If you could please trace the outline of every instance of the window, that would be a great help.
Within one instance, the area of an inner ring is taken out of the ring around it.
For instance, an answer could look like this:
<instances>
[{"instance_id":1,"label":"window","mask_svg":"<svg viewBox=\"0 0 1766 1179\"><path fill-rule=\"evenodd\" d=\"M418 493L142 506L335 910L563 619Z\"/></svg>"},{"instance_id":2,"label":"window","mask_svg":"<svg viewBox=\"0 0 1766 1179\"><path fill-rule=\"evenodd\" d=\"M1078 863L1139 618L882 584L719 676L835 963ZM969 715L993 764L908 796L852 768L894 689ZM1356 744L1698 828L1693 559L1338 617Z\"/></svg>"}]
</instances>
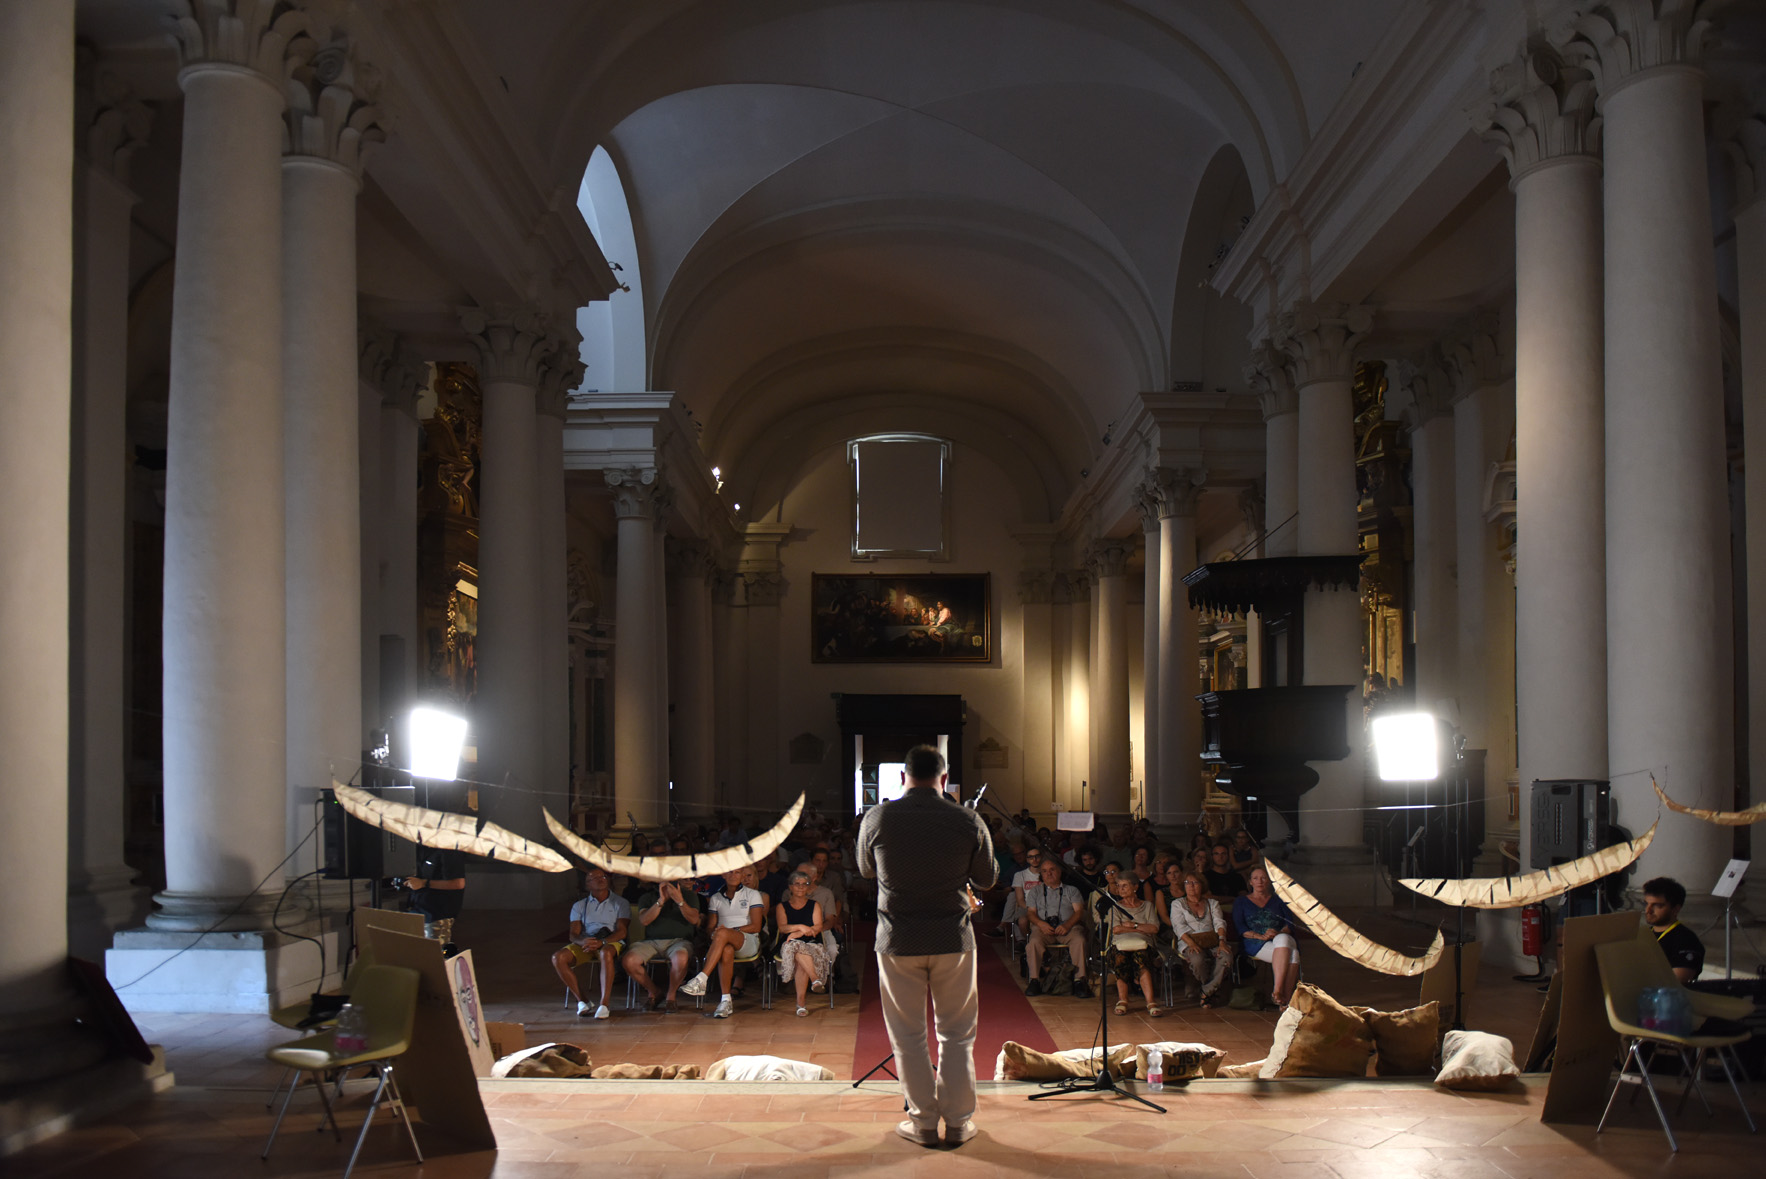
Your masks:
<instances>
[{"instance_id":1,"label":"window","mask_svg":"<svg viewBox=\"0 0 1766 1179\"><path fill-rule=\"evenodd\" d=\"M853 483L853 559L864 560L887 557L948 561L949 479L950 442L935 437L911 434L886 434L854 439L847 444Z\"/></svg>"}]
</instances>

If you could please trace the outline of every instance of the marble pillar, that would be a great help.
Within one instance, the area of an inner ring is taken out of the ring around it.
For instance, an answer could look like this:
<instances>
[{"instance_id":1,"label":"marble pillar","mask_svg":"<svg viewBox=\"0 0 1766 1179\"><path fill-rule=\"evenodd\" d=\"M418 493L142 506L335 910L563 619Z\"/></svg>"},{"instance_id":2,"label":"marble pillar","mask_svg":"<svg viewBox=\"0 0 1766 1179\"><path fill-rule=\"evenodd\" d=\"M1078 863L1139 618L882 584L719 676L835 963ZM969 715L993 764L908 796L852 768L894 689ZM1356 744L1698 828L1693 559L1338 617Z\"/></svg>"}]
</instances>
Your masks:
<instances>
[{"instance_id":1,"label":"marble pillar","mask_svg":"<svg viewBox=\"0 0 1766 1179\"><path fill-rule=\"evenodd\" d=\"M0 4L0 136L8 150L9 180L0 187L0 355L7 357L10 381L32 395L0 397L0 489L10 507L0 533L7 555L7 572L0 580L0 627L10 663L0 720L7 756L0 788L9 816L0 827L0 878L8 885L7 936L0 940L0 1083L9 1085L80 1070L102 1055L103 1043L89 1032L80 1038L72 1020L79 1013L66 975L69 747L69 534L72 379L74 111L75 102L74 5L70 0Z\"/></svg>"},{"instance_id":2,"label":"marble pillar","mask_svg":"<svg viewBox=\"0 0 1766 1179\"><path fill-rule=\"evenodd\" d=\"M537 576L534 584L533 616L540 674L538 684L539 727L538 786L544 806L561 815L571 806L569 583L566 493L564 467L564 423L569 392L582 383L584 367L580 357L580 341L573 329L556 338L536 392L535 458L536 496L534 507Z\"/></svg>"},{"instance_id":3,"label":"marble pillar","mask_svg":"<svg viewBox=\"0 0 1766 1179\"><path fill-rule=\"evenodd\" d=\"M1090 805L1092 725L1091 678L1091 575L1084 567L1067 571L1056 580L1053 603L1064 608L1066 638L1063 655L1062 715L1057 728L1063 733L1065 750L1062 779L1057 796L1064 809L1084 809Z\"/></svg>"},{"instance_id":4,"label":"marble pillar","mask_svg":"<svg viewBox=\"0 0 1766 1179\"><path fill-rule=\"evenodd\" d=\"M669 645L676 673L674 677L675 712L670 725L671 761L675 776L674 802L685 813L708 816L715 808L716 740L712 593L710 579L715 567L710 546L703 540L667 541L671 590L675 603L675 630Z\"/></svg>"},{"instance_id":5,"label":"marble pillar","mask_svg":"<svg viewBox=\"0 0 1766 1179\"><path fill-rule=\"evenodd\" d=\"M537 506L540 496L536 397L545 363L556 348L542 317L527 309L474 309L462 313L462 325L478 352L483 411L479 513L479 601L477 655L478 692L472 725L479 751L477 777L494 785L480 792L480 814L517 832L542 831L542 678L544 667L536 618L536 586L540 577Z\"/></svg>"},{"instance_id":6,"label":"marble pillar","mask_svg":"<svg viewBox=\"0 0 1766 1179\"><path fill-rule=\"evenodd\" d=\"M1142 811L1156 822L1163 822L1162 784L1160 716L1160 662L1161 556L1157 488L1150 480L1138 489L1136 506L1140 517L1143 539L1142 670L1142 690L1141 745L1143 774Z\"/></svg>"},{"instance_id":7,"label":"marble pillar","mask_svg":"<svg viewBox=\"0 0 1766 1179\"><path fill-rule=\"evenodd\" d=\"M139 923L146 910L147 892L133 885L134 871L123 862L125 798L124 709L126 486L129 461L126 433L127 354L131 211L136 199L128 184L128 158L144 142L152 113L103 62L83 61L76 105L76 138L85 158L74 166L72 409L73 465L70 512L70 597L68 823L68 942L74 956L98 961L116 929Z\"/></svg>"},{"instance_id":8,"label":"marble pillar","mask_svg":"<svg viewBox=\"0 0 1766 1179\"><path fill-rule=\"evenodd\" d=\"M1194 569L1197 546L1196 509L1208 473L1202 468L1161 468L1154 472L1160 533L1160 576L1158 622L1159 695L1158 726L1162 772L1153 817L1161 826L1192 822L1201 811L1201 716L1197 696L1198 612L1190 605L1182 577Z\"/></svg>"},{"instance_id":9,"label":"marble pillar","mask_svg":"<svg viewBox=\"0 0 1766 1179\"><path fill-rule=\"evenodd\" d=\"M784 742L779 713L780 671L780 606L785 590L784 580L776 568L746 570L742 576L744 585L749 701L747 706L749 735L748 788L746 796L738 801L741 808L768 810L781 800L780 771Z\"/></svg>"},{"instance_id":10,"label":"marble pillar","mask_svg":"<svg viewBox=\"0 0 1766 1179\"><path fill-rule=\"evenodd\" d=\"M1019 573L1018 592L1020 605L1023 677L1023 753L1020 805L1040 812L1052 803L1056 773L1054 633L1052 613L1052 574L1047 569L1026 569Z\"/></svg>"},{"instance_id":11,"label":"marble pillar","mask_svg":"<svg viewBox=\"0 0 1766 1179\"><path fill-rule=\"evenodd\" d=\"M653 563L652 582L658 593L653 620L652 647L656 654L655 685L657 715L661 719L653 734L660 777L663 784L665 812L671 802L675 769L672 760L673 705L671 663L673 655L673 613L667 596L668 578L665 545L668 535L669 509L673 507L671 490L665 486L658 502L658 512L655 520L656 538L651 553Z\"/></svg>"},{"instance_id":12,"label":"marble pillar","mask_svg":"<svg viewBox=\"0 0 1766 1179\"><path fill-rule=\"evenodd\" d=\"M376 603L380 699L368 703L375 708L379 724L389 724L397 755L400 718L414 705L419 682L420 643L418 617L417 557L419 458L422 444L417 402L426 374L422 364L397 351L382 384L378 438L380 570Z\"/></svg>"},{"instance_id":13,"label":"marble pillar","mask_svg":"<svg viewBox=\"0 0 1766 1179\"><path fill-rule=\"evenodd\" d=\"M1703 110L1703 75L1696 65L1703 26L1693 5L1621 3L1584 14L1564 51L1592 71L1599 90L1604 168L1606 547L1608 758L1618 822L1639 829L1658 813L1650 773L1678 800L1692 806L1722 809L1734 806L1732 590L1723 389ZM1708 823L1664 823L1639 865L1643 878L1662 873L1681 879L1692 893L1707 893L1730 850L1731 834ZM1662 625L1662 610L1671 603L1676 625Z\"/></svg>"},{"instance_id":14,"label":"marble pillar","mask_svg":"<svg viewBox=\"0 0 1766 1179\"><path fill-rule=\"evenodd\" d=\"M381 581L384 574L385 525L384 482L380 469L382 453L381 424L384 373L390 362L385 347L391 335L359 322L358 332L356 397L358 496L357 509L360 573L359 644L361 725L365 748L369 747L368 733L384 727L381 708L380 632L378 610Z\"/></svg>"},{"instance_id":15,"label":"marble pillar","mask_svg":"<svg viewBox=\"0 0 1766 1179\"><path fill-rule=\"evenodd\" d=\"M271 886L289 849L285 734L287 724L283 347L282 167L285 46L301 22L262 6L222 4L198 7L178 28L184 103L169 381L163 645L164 814L167 886L147 924L158 931L259 930L266 928L279 891ZM113 955L112 974L128 971ZM274 1002L268 990L256 1002Z\"/></svg>"},{"instance_id":16,"label":"marble pillar","mask_svg":"<svg viewBox=\"0 0 1766 1179\"><path fill-rule=\"evenodd\" d=\"M1299 406L1291 359L1268 340L1253 349L1251 362L1243 370L1248 387L1257 395L1266 430L1266 445L1263 519L1267 530L1261 548L1263 557L1292 556L1297 552L1299 529L1298 464Z\"/></svg>"},{"instance_id":17,"label":"marble pillar","mask_svg":"<svg viewBox=\"0 0 1766 1179\"><path fill-rule=\"evenodd\" d=\"M733 572L719 567L711 576L711 593L714 604L713 621L716 652L714 673L716 688L717 778L715 801L720 807L746 795L748 733L747 702L747 629L739 577Z\"/></svg>"},{"instance_id":18,"label":"marble pillar","mask_svg":"<svg viewBox=\"0 0 1766 1179\"><path fill-rule=\"evenodd\" d=\"M1355 346L1372 324L1369 308L1302 303L1281 317L1279 344L1292 360L1298 400L1297 499L1299 506L1297 549L1299 555L1344 555L1358 552L1357 501L1351 388ZM1347 590L1312 590L1304 595L1304 683L1308 685L1352 685L1344 704L1351 754L1340 761L1310 763L1321 781L1302 798L1300 841L1311 850L1360 848L1362 844L1364 729L1359 688L1363 680L1362 617L1358 594Z\"/></svg>"},{"instance_id":19,"label":"marble pillar","mask_svg":"<svg viewBox=\"0 0 1766 1179\"><path fill-rule=\"evenodd\" d=\"M1748 665L1749 803L1766 798L1766 461L1758 457L1766 454L1766 121L1752 111L1730 143L1735 160L1739 205L1734 211L1742 397L1743 403L1744 452L1757 456L1746 475L1745 490Z\"/></svg>"},{"instance_id":20,"label":"marble pillar","mask_svg":"<svg viewBox=\"0 0 1766 1179\"><path fill-rule=\"evenodd\" d=\"M1129 540L1105 537L1094 544L1090 556L1096 582L1093 594L1096 625L1092 686L1093 740L1090 763L1091 808L1102 815L1126 816L1129 809L1130 753L1128 638L1126 607L1126 568L1133 546Z\"/></svg>"},{"instance_id":21,"label":"marble pillar","mask_svg":"<svg viewBox=\"0 0 1766 1179\"><path fill-rule=\"evenodd\" d=\"M362 724L363 671L360 408L358 357L356 206L364 134L378 135L375 112L355 94L354 64L331 48L322 68L302 67L288 85L287 151L282 158L282 367L285 493L287 726L286 795L288 849L307 836L320 790L355 778L366 739ZM287 866L288 877L305 871L305 859Z\"/></svg>"},{"instance_id":22,"label":"marble pillar","mask_svg":"<svg viewBox=\"0 0 1766 1179\"><path fill-rule=\"evenodd\" d=\"M1460 717L1458 663L1459 639L1457 619L1455 478L1456 432L1448 374L1438 355L1419 365L1400 364L1400 378L1410 388L1414 412L1412 435L1414 625L1416 657L1413 687L1416 706L1456 724Z\"/></svg>"},{"instance_id":23,"label":"marble pillar","mask_svg":"<svg viewBox=\"0 0 1766 1179\"><path fill-rule=\"evenodd\" d=\"M1515 383L1517 511L1515 677L1523 850L1528 836L1530 783L1537 780L1607 777L1607 580L1604 455L1601 165L1591 124L1594 94L1589 74L1566 63L1546 46L1535 44L1492 76L1492 105L1474 122L1508 162L1516 207L1516 306Z\"/></svg>"},{"instance_id":24,"label":"marble pillar","mask_svg":"<svg viewBox=\"0 0 1766 1179\"><path fill-rule=\"evenodd\" d=\"M666 788L658 758L656 732L665 720L657 714L657 669L662 653L655 644L663 587L657 583L654 550L658 542L655 520L662 475L654 467L607 470L603 475L613 492L617 534L612 720L615 826L655 827L666 821Z\"/></svg>"}]
</instances>

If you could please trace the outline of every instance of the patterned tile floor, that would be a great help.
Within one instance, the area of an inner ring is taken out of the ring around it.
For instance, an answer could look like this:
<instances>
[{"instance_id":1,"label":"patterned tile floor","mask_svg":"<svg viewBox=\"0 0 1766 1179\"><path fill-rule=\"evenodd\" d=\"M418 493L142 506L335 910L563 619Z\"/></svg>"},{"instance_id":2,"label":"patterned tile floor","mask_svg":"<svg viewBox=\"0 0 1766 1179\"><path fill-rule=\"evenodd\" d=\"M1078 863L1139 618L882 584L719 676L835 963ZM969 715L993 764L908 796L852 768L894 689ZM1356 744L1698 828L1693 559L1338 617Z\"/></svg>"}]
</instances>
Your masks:
<instances>
[{"instance_id":1,"label":"patterned tile floor","mask_svg":"<svg viewBox=\"0 0 1766 1179\"><path fill-rule=\"evenodd\" d=\"M1026 1086L984 1084L977 1120L982 1134L958 1150L923 1150L894 1136L901 1100L890 1082L740 1087L694 1082L486 1082L483 1087L501 1147L496 1153L447 1154L448 1143L420 1127L431 1161L416 1166L400 1131L377 1120L358 1168L363 1177L616 1177L680 1176L1033 1175L1320 1177L1324 1179L1571 1179L1577 1177L1745 1174L1760 1139L1748 1138L1728 1094L1714 1095L1715 1118L1694 1109L1681 1118L1682 1150L1671 1155L1644 1102L1630 1108L1597 1140L1590 1127L1541 1125L1542 1079L1502 1095L1455 1095L1415 1081L1200 1082L1161 1094L1165 1116L1111 1096L1075 1095L1028 1103ZM298 1102L268 1163L257 1160L271 1120L263 1107L278 1071L263 1062L262 1050L287 1037L262 1018L239 1016L148 1016L139 1020L150 1039L166 1045L177 1088L96 1125L75 1130L0 1164L6 1178L328 1176L340 1173L367 1097L367 1084L353 1084L341 1116L346 1143L316 1132L318 1117ZM857 1014L853 995L798 1019L788 1004L761 1011L753 988L732 1020L626 1013L620 993L609 1021L577 1021L545 971L548 941L559 923L526 913L498 913L463 921L492 1018L524 1021L531 1040L554 1037L585 1045L597 1061L698 1063L737 1052L771 1052L822 1063L843 1077L850 1073ZM1181 1007L1172 1017L1148 1021L1137 1012L1112 1024L1112 1040L1194 1037L1228 1049L1234 1062L1263 1056L1274 1015ZM1486 969L1468 1006L1475 1024L1526 1044L1540 1000L1533 988ZM1370 975L1314 947L1307 951L1308 975L1347 1002L1402 1007L1413 985ZM1096 1006L1063 997L1032 1001L1059 1046L1091 1042ZM1760 1109L1764 1086L1753 1086L1752 1103Z\"/></svg>"}]
</instances>

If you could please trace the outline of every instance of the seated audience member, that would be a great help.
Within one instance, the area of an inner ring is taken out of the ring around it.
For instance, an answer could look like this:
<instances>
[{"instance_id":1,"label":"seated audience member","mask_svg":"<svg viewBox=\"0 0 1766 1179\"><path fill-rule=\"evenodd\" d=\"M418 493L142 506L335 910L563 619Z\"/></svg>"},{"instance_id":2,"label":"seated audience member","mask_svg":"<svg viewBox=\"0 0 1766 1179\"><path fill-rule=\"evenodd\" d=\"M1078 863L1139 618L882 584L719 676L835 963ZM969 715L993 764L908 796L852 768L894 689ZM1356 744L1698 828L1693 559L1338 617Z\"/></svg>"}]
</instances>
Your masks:
<instances>
[{"instance_id":1,"label":"seated audience member","mask_svg":"<svg viewBox=\"0 0 1766 1179\"><path fill-rule=\"evenodd\" d=\"M1211 857L1209 849L1201 848L1190 851L1184 859L1185 870L1193 871L1204 876L1211 866Z\"/></svg>"},{"instance_id":2,"label":"seated audience member","mask_svg":"<svg viewBox=\"0 0 1766 1179\"><path fill-rule=\"evenodd\" d=\"M1066 946L1075 970L1074 995L1089 999L1090 992L1085 980L1085 938L1082 917L1082 902L1079 888L1062 882L1062 870L1059 863L1044 859L1040 882L1025 888L1029 928L1027 959L1029 978L1026 995L1036 996L1043 993L1040 979L1043 954L1052 944Z\"/></svg>"},{"instance_id":3,"label":"seated audience member","mask_svg":"<svg viewBox=\"0 0 1766 1179\"><path fill-rule=\"evenodd\" d=\"M1167 917L1177 941L1177 947L1187 966L1186 997L1199 996L1203 1006L1213 1006L1220 1001L1219 993L1231 963L1232 954L1226 921L1218 901L1210 895L1205 877L1197 873L1184 872L1177 875L1177 896L1170 902Z\"/></svg>"},{"instance_id":4,"label":"seated audience member","mask_svg":"<svg viewBox=\"0 0 1766 1179\"><path fill-rule=\"evenodd\" d=\"M1673 878L1656 877L1643 884L1644 919L1654 933L1678 979L1683 983L1693 982L1701 973L1706 951L1696 934L1680 922L1680 915L1686 896L1685 888Z\"/></svg>"},{"instance_id":5,"label":"seated audience member","mask_svg":"<svg viewBox=\"0 0 1766 1179\"><path fill-rule=\"evenodd\" d=\"M1137 884L1131 874L1123 874L1115 880L1113 897L1128 913L1112 908L1104 912L1103 921L1109 932L1109 949L1118 992L1115 1014L1127 1015L1130 990L1129 979L1136 980L1145 999L1148 1018L1158 1018L1164 1014L1157 1004L1153 992L1152 969L1158 959L1151 943L1159 928L1157 913L1152 903L1142 898Z\"/></svg>"},{"instance_id":6,"label":"seated audience member","mask_svg":"<svg viewBox=\"0 0 1766 1179\"><path fill-rule=\"evenodd\" d=\"M1261 854L1248 830L1241 827L1232 834L1230 853L1231 867L1242 875L1247 873L1261 861Z\"/></svg>"},{"instance_id":7,"label":"seated audience member","mask_svg":"<svg viewBox=\"0 0 1766 1179\"><path fill-rule=\"evenodd\" d=\"M1169 912L1172 901L1183 896L1183 878L1188 870L1182 862L1174 860L1167 865L1163 874L1160 878L1160 886L1153 899L1163 925L1170 927Z\"/></svg>"},{"instance_id":8,"label":"seated audience member","mask_svg":"<svg viewBox=\"0 0 1766 1179\"><path fill-rule=\"evenodd\" d=\"M723 873L724 888L709 898L706 920L711 929L711 942L705 956L702 970L680 986L681 992L694 997L704 996L711 971L717 971L723 995L713 1013L714 1018L728 1018L733 1012L732 987L736 957L751 958L758 953L758 941L764 920L766 903L764 895L743 883L749 870L745 868Z\"/></svg>"},{"instance_id":9,"label":"seated audience member","mask_svg":"<svg viewBox=\"0 0 1766 1179\"><path fill-rule=\"evenodd\" d=\"M1077 849L1074 864L1075 872L1068 877L1076 886L1085 891L1095 891L1105 886L1106 880L1100 854L1097 848L1091 844L1085 844Z\"/></svg>"},{"instance_id":10,"label":"seated audience member","mask_svg":"<svg viewBox=\"0 0 1766 1179\"><path fill-rule=\"evenodd\" d=\"M779 938L778 967L781 984L795 983L797 1016L807 1016L807 992L821 993L825 989L831 957L821 940L823 915L822 908L811 895L813 881L808 873L800 870L790 877L787 898L778 904L775 919Z\"/></svg>"},{"instance_id":11,"label":"seated audience member","mask_svg":"<svg viewBox=\"0 0 1766 1179\"><path fill-rule=\"evenodd\" d=\"M592 866L585 875L589 893L572 907L570 914L569 943L554 954L552 959L555 969L577 1002L576 1014L580 1017L592 1013L595 1019L605 1020L611 1016L608 1005L617 956L624 945L631 916L631 906L624 898L613 893L606 871ZM600 961L600 992L598 1004L592 1008L581 996L575 971L577 967L591 961Z\"/></svg>"},{"instance_id":12,"label":"seated audience member","mask_svg":"<svg viewBox=\"0 0 1766 1179\"><path fill-rule=\"evenodd\" d=\"M1153 860L1154 856L1153 849L1145 844L1131 848L1133 860L1126 870L1133 878L1137 888L1143 899L1150 900L1152 889L1157 886L1153 883L1155 874Z\"/></svg>"},{"instance_id":13,"label":"seated audience member","mask_svg":"<svg viewBox=\"0 0 1766 1179\"><path fill-rule=\"evenodd\" d=\"M758 889L767 896L769 904L777 904L787 893L790 874L781 864L777 851L773 851L763 858L758 867L760 873Z\"/></svg>"},{"instance_id":14,"label":"seated audience member","mask_svg":"<svg viewBox=\"0 0 1766 1179\"><path fill-rule=\"evenodd\" d=\"M729 815L722 820L721 829L716 843L717 847L737 846L747 842L749 837L747 832L734 815Z\"/></svg>"},{"instance_id":15,"label":"seated audience member","mask_svg":"<svg viewBox=\"0 0 1766 1179\"><path fill-rule=\"evenodd\" d=\"M701 916L698 894L673 882L662 882L640 897L635 910L645 929L645 938L628 947L621 961L625 970L646 992L650 1010L676 1011L676 993L685 977L691 958L692 944ZM669 969L666 995L659 995L646 964L660 956L667 961Z\"/></svg>"},{"instance_id":16,"label":"seated audience member","mask_svg":"<svg viewBox=\"0 0 1766 1179\"><path fill-rule=\"evenodd\" d=\"M1027 916L1029 910L1025 896L1025 887L1040 883L1041 875L1040 868L1045 856L1041 848L1031 847L1024 851L1024 865L1014 873L1010 881L1012 893L1011 905L1014 919L1022 928L1028 929Z\"/></svg>"},{"instance_id":17,"label":"seated audience member","mask_svg":"<svg viewBox=\"0 0 1766 1179\"><path fill-rule=\"evenodd\" d=\"M1298 947L1293 934L1294 918L1287 906L1273 891L1267 870L1261 864L1251 872L1250 891L1233 902L1233 922L1243 941L1245 953L1259 961L1269 963L1275 972L1272 997L1278 1006L1285 1007L1292 994L1298 971Z\"/></svg>"},{"instance_id":18,"label":"seated audience member","mask_svg":"<svg viewBox=\"0 0 1766 1179\"><path fill-rule=\"evenodd\" d=\"M1124 869L1129 868L1133 862L1133 848L1130 842L1132 829L1128 823L1121 823L1114 827L1110 836L1108 846L1101 851L1100 858L1102 864L1115 864Z\"/></svg>"},{"instance_id":19,"label":"seated audience member","mask_svg":"<svg viewBox=\"0 0 1766 1179\"><path fill-rule=\"evenodd\" d=\"M1223 840L1215 843L1211 849L1209 865L1204 871L1211 895L1224 900L1240 896L1247 892L1249 887L1246 877L1232 868L1230 844Z\"/></svg>"},{"instance_id":20,"label":"seated audience member","mask_svg":"<svg viewBox=\"0 0 1766 1179\"><path fill-rule=\"evenodd\" d=\"M825 843L813 850L809 861L813 865L816 884L827 891L835 900L838 912L835 916L829 918L829 925L844 919L846 880L843 872L837 872L833 866L833 850Z\"/></svg>"},{"instance_id":21,"label":"seated audience member","mask_svg":"<svg viewBox=\"0 0 1766 1179\"><path fill-rule=\"evenodd\" d=\"M643 896L654 890L654 883L634 876L621 879L617 890L636 911ZM661 836L651 837L643 846L643 855L647 857L656 857L668 855L667 841Z\"/></svg>"}]
</instances>

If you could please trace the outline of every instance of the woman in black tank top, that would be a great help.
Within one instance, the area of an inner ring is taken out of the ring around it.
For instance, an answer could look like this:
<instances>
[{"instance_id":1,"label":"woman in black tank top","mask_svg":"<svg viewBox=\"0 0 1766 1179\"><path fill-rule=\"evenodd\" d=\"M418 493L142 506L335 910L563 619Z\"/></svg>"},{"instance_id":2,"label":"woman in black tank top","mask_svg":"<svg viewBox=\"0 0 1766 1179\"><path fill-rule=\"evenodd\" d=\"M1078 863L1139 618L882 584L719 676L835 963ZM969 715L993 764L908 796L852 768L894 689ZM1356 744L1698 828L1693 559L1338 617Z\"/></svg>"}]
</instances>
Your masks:
<instances>
[{"instance_id":1,"label":"woman in black tank top","mask_svg":"<svg viewBox=\"0 0 1766 1179\"><path fill-rule=\"evenodd\" d=\"M798 1016L807 1016L806 998L810 989L820 993L824 988L830 957L820 937L823 919L821 907L811 896L812 880L803 872L796 872L790 878L786 895L776 907L776 923L781 941L777 958L781 983L795 983Z\"/></svg>"}]
</instances>

